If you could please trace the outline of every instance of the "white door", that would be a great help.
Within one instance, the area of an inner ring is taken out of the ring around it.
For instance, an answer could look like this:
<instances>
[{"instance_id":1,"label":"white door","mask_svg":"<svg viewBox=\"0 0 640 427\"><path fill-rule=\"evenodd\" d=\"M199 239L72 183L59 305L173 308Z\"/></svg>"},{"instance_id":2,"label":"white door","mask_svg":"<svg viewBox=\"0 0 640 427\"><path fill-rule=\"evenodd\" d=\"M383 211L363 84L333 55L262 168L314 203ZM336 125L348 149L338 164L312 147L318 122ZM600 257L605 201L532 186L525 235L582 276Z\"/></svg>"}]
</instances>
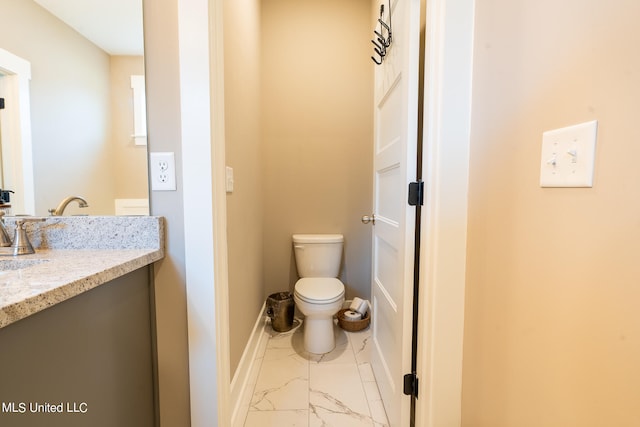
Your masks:
<instances>
[{"instance_id":1,"label":"white door","mask_svg":"<svg viewBox=\"0 0 640 427\"><path fill-rule=\"evenodd\" d=\"M408 183L416 180L417 140L418 72L420 25L420 0L391 0L391 19L392 41L380 66L375 64L374 171L374 214L372 292L373 318L373 346L372 365L380 390L389 421L391 426L409 426L410 397L403 394L403 375L410 373L414 250L415 208L407 205ZM384 7L384 21L389 21L389 0L382 0Z\"/></svg>"}]
</instances>

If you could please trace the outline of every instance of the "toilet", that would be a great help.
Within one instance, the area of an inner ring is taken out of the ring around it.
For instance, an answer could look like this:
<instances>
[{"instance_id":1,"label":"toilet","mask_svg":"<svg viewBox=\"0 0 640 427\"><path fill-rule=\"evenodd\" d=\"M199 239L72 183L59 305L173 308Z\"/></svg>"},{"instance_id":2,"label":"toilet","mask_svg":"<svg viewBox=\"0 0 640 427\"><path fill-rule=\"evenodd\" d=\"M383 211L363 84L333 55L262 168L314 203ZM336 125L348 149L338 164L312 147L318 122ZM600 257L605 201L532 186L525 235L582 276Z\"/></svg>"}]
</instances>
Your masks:
<instances>
[{"instance_id":1,"label":"toilet","mask_svg":"<svg viewBox=\"0 0 640 427\"><path fill-rule=\"evenodd\" d=\"M341 234L296 234L292 236L297 270L300 278L295 284L294 295L295 304L305 317L304 324L304 346L306 351L316 354L329 353L335 346L334 326L333 317L342 308L345 298L345 291L344 284L336 277L339 275L344 238Z\"/></svg>"}]
</instances>

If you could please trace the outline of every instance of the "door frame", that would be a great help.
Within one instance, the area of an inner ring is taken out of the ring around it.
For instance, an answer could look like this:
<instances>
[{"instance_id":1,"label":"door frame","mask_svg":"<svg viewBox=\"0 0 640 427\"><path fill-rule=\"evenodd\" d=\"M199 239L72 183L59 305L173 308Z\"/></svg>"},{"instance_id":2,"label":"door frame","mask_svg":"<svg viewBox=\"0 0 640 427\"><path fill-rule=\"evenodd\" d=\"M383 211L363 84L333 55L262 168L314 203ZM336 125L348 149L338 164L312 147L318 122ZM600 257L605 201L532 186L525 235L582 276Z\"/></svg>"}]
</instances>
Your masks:
<instances>
[{"instance_id":1,"label":"door frame","mask_svg":"<svg viewBox=\"0 0 640 427\"><path fill-rule=\"evenodd\" d=\"M417 403L417 425L428 427L459 426L461 422L462 356L466 251L467 197L468 192L474 0L427 0L427 19L424 114L425 126L423 157L425 189L425 206L422 210L420 298L418 357L418 376L420 380L420 396ZM205 35L209 31L209 56L193 60L209 70L211 117L211 151L205 150L211 158L210 167L203 168L213 177L211 231L213 246L204 251L213 257L213 268L195 260L186 264L186 276L197 275L203 268L214 278L215 290L187 281L187 290L192 296L188 301L188 321L191 329L201 324L208 334L200 335L190 334L189 347L191 366L191 420L194 427L207 426L216 418L219 425L230 425L230 402L228 341L229 337L227 261L226 244L226 202L222 174L225 169L223 111L224 92L223 88L224 64L222 58L222 0L178 0L183 11L207 12L208 26L201 20L187 23L184 17L179 20L192 32L195 24ZM185 221L185 235L199 236L202 221ZM185 214L198 202L187 197L184 204ZM195 156L202 148L183 148L183 153ZM199 316L201 312L216 313L204 322ZM183 71L189 71L189 63L180 65ZM201 362L207 361L215 366L204 366ZM184 49L190 57L189 47L185 44ZM200 293L207 299L198 300Z\"/></svg>"},{"instance_id":2,"label":"door frame","mask_svg":"<svg viewBox=\"0 0 640 427\"><path fill-rule=\"evenodd\" d=\"M464 309L470 145L470 125L471 121L474 13L475 0L427 0L426 16L424 126L422 162L425 199L421 214L421 233L418 358L417 376L421 380L416 409L416 425L427 427L461 426L462 404L462 367L464 324Z\"/></svg>"}]
</instances>

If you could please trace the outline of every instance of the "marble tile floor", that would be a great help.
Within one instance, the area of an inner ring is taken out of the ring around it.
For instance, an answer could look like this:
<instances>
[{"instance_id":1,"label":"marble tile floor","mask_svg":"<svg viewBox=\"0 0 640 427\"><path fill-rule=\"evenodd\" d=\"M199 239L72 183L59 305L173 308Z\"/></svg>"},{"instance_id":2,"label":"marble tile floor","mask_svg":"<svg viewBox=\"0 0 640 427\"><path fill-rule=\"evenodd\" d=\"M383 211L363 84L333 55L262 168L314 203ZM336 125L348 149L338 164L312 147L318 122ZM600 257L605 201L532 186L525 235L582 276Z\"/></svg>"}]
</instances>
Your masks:
<instances>
[{"instance_id":1,"label":"marble tile floor","mask_svg":"<svg viewBox=\"0 0 640 427\"><path fill-rule=\"evenodd\" d=\"M293 330L285 333L276 333L268 324L265 332L269 334L264 351L259 351L254 368L259 369L245 421L243 427L388 427L387 419L370 363L370 328L357 332L347 332L335 325L336 347L332 352L322 355L315 355L304 351L302 321L296 319Z\"/></svg>"}]
</instances>

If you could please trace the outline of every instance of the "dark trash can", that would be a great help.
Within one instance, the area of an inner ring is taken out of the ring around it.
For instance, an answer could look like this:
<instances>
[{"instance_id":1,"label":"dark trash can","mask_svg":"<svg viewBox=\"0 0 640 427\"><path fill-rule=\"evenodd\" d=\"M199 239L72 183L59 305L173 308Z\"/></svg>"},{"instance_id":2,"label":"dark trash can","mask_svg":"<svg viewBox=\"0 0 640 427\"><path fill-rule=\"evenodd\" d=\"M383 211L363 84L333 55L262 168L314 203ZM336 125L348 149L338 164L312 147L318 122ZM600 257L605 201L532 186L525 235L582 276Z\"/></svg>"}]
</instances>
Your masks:
<instances>
[{"instance_id":1,"label":"dark trash can","mask_svg":"<svg viewBox=\"0 0 640 427\"><path fill-rule=\"evenodd\" d=\"M285 332L291 330L293 326L295 304L292 296L290 292L280 292L269 295L267 299L266 304L266 311L271 320L271 324L273 329L278 332Z\"/></svg>"}]
</instances>

